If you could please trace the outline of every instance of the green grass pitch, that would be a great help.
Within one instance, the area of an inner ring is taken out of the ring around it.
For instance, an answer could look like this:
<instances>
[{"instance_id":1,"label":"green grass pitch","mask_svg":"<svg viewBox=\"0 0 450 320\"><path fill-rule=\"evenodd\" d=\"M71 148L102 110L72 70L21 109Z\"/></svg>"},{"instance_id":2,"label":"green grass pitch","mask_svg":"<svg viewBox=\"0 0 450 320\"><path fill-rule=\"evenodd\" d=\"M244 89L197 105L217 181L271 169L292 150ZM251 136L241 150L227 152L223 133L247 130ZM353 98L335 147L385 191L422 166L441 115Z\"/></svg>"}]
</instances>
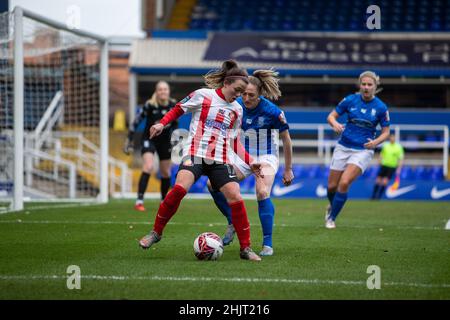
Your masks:
<instances>
[{"instance_id":1,"label":"green grass pitch","mask_svg":"<svg viewBox=\"0 0 450 320\"><path fill-rule=\"evenodd\" d=\"M193 239L202 232L211 231L223 236L226 222L211 200L185 199L166 229L162 241L145 251L138 247L137 240L150 230L159 202L155 200L146 201L147 212L141 213L132 210L132 200L113 200L107 205L71 205L46 208L44 204L28 204L23 212L0 215L0 299L328 299L450 299L450 230L443 229L450 216L450 202L389 202L349 201L337 221L337 230L324 229L325 200L275 200L274 256L264 258L262 262L250 262L239 259L239 248L237 240L226 248L220 261L198 261L193 254ZM252 247L259 252L262 236L258 217L256 201L246 200L251 225ZM68 290L67 285L67 268L71 265L79 266L81 273L81 289ZM371 265L380 266L381 289L367 289L367 268Z\"/></svg>"}]
</instances>

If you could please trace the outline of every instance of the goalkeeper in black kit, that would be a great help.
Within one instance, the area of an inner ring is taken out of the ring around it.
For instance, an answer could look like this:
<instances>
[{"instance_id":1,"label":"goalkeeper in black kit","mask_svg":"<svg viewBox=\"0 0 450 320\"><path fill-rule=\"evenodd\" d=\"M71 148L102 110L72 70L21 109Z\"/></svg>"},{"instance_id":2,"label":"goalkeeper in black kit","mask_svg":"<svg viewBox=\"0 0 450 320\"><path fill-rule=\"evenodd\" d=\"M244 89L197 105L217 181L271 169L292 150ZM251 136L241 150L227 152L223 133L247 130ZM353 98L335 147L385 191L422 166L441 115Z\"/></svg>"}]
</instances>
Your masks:
<instances>
[{"instance_id":1,"label":"goalkeeper in black kit","mask_svg":"<svg viewBox=\"0 0 450 320\"><path fill-rule=\"evenodd\" d=\"M128 155L133 152L133 140L135 131L139 124L145 119L145 128L143 133L141 151L143 162L141 175L139 180L137 198L134 208L139 211L144 211L144 197L148 184L149 179L154 166L155 151L159 158L159 169L161 177L161 198L164 199L170 187L171 181L171 153L172 149L171 140L171 135L178 125L176 121L163 130L162 134L150 140L150 127L160 121L169 110L175 106L176 101L170 97L170 88L167 82L161 80L156 84L155 91L152 96L145 104L142 110L136 117L130 129L124 148L124 153Z\"/></svg>"}]
</instances>

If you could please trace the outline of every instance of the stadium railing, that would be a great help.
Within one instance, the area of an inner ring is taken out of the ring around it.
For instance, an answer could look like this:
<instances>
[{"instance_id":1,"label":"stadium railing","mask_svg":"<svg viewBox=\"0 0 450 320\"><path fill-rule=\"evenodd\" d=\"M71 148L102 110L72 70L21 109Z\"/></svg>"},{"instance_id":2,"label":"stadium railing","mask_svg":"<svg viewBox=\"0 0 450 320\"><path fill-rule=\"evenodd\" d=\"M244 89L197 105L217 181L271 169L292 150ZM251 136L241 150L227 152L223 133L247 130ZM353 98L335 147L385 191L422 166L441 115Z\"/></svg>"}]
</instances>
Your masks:
<instances>
[{"instance_id":1,"label":"stadium railing","mask_svg":"<svg viewBox=\"0 0 450 320\"><path fill-rule=\"evenodd\" d=\"M447 126L443 125L391 125L391 131L395 132L397 140L404 148L406 154L404 164L409 165L439 165L443 167L444 176L448 176L449 138L449 130ZM293 148L315 149L316 154L302 154L302 152L294 152L294 163L311 164L322 164L329 165L332 157L332 151L338 139L329 139L327 133L333 131L328 124L321 123L313 124L309 124L289 123L292 140ZM442 141L407 141L401 139L403 132L415 132L419 133L428 132L434 132L442 135ZM423 150L425 152L430 149L433 150L442 151L442 155L438 158L429 156L425 157L422 154L418 156L407 152L412 150L417 151ZM303 133L315 134L317 137L311 139L295 138L295 135ZM375 165L378 161L374 158L371 163ZM280 139L280 148L282 148L282 142ZM283 156L282 151L279 156Z\"/></svg>"}]
</instances>

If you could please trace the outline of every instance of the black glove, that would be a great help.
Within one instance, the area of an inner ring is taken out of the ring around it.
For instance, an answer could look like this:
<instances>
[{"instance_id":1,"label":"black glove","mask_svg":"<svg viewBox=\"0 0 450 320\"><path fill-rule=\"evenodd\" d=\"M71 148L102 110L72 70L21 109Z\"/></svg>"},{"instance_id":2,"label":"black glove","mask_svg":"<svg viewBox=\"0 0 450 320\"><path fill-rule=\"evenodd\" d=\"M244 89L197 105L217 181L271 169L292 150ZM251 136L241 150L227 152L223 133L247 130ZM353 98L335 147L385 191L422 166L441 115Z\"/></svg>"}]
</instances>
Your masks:
<instances>
[{"instance_id":1,"label":"black glove","mask_svg":"<svg viewBox=\"0 0 450 320\"><path fill-rule=\"evenodd\" d=\"M131 142L128 138L125 142L123 149L123 152L127 155L129 155L133 153L134 149L132 141Z\"/></svg>"}]
</instances>

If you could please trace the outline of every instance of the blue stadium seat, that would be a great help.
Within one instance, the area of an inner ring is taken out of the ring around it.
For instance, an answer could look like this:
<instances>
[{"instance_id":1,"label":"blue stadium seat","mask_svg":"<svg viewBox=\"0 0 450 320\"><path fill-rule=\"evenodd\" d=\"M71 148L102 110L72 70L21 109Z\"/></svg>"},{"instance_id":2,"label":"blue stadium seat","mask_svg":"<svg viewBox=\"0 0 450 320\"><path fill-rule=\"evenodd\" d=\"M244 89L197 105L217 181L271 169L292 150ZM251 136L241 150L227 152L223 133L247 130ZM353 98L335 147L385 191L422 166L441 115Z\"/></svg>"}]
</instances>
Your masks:
<instances>
[{"instance_id":1,"label":"blue stadium seat","mask_svg":"<svg viewBox=\"0 0 450 320\"><path fill-rule=\"evenodd\" d=\"M404 166L402 169L400 176L402 180L408 180L412 179L412 170L410 166Z\"/></svg>"},{"instance_id":2,"label":"blue stadium seat","mask_svg":"<svg viewBox=\"0 0 450 320\"><path fill-rule=\"evenodd\" d=\"M242 192L251 192L254 190L256 181L254 175L252 175L240 182L240 187Z\"/></svg>"},{"instance_id":3,"label":"blue stadium seat","mask_svg":"<svg viewBox=\"0 0 450 320\"><path fill-rule=\"evenodd\" d=\"M254 30L284 31L295 30L324 30L365 31L366 27L364 22L367 15L365 11L368 5L374 4L370 1L358 1L342 0L337 3L324 0L305 0L300 2L279 0L231 0L227 1L207 0L199 0L193 11L196 17L200 14L216 15L218 21L217 25L211 22L206 24L190 23L190 29L207 28L216 28L225 29L229 25L231 30L241 30L245 29ZM427 30L438 31L450 30L450 1L420 1L382 0L377 3L385 16L389 16L389 22L383 22L383 29L389 31L423 31ZM241 23L224 23L238 17ZM266 28L252 19L266 22ZM292 21L288 16L293 15ZM355 17L362 17L356 20Z\"/></svg>"},{"instance_id":4,"label":"blue stadium seat","mask_svg":"<svg viewBox=\"0 0 450 320\"><path fill-rule=\"evenodd\" d=\"M431 180L436 181L445 179L444 178L443 167L441 166L434 166L433 168L432 166L431 176Z\"/></svg>"},{"instance_id":5,"label":"blue stadium seat","mask_svg":"<svg viewBox=\"0 0 450 320\"><path fill-rule=\"evenodd\" d=\"M189 191L189 192L196 193L208 192L206 185L206 183L208 178L205 176L201 176L194 184Z\"/></svg>"}]
</instances>

